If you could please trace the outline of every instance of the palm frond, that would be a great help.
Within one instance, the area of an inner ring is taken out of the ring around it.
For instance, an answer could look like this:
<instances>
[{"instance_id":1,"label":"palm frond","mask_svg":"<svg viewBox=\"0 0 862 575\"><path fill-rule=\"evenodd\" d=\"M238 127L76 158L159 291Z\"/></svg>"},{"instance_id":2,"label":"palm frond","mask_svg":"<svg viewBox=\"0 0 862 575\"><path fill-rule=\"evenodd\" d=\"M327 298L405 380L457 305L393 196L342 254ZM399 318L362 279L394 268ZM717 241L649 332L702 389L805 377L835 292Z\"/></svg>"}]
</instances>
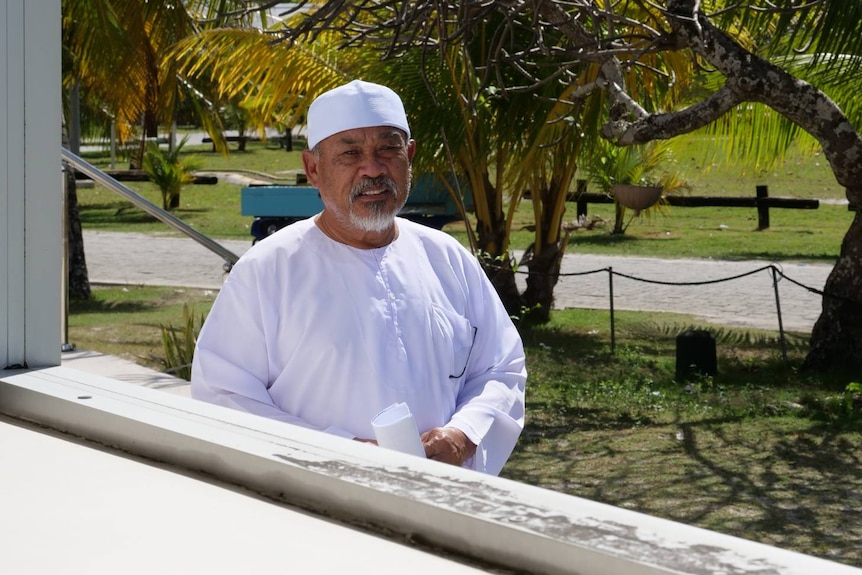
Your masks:
<instances>
[{"instance_id":1,"label":"palm frond","mask_svg":"<svg viewBox=\"0 0 862 575\"><path fill-rule=\"evenodd\" d=\"M312 45L297 43L291 46L274 41L265 31L253 29L218 29L203 31L178 43L171 52L171 56L176 58L178 73L193 83L203 81L214 87L218 96L226 100L236 100L256 111L261 117L276 118L290 125L296 119L302 116L313 97L347 80L349 75L342 67L341 60L346 60L348 56L335 52L323 37Z\"/></svg>"}]
</instances>

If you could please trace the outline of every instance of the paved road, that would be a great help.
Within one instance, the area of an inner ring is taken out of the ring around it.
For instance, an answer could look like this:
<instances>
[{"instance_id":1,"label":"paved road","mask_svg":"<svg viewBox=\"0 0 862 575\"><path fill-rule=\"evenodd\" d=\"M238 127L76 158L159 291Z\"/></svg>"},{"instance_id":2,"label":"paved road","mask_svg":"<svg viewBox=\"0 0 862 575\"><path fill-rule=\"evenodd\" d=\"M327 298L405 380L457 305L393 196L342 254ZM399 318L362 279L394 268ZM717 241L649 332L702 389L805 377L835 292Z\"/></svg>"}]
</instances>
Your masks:
<instances>
[{"instance_id":1,"label":"paved road","mask_svg":"<svg viewBox=\"0 0 862 575\"><path fill-rule=\"evenodd\" d=\"M691 314L716 324L778 329L778 318L771 271L766 270L735 280L700 286L660 285L629 279L617 274L625 274L644 280L682 283L718 280L751 272L765 266L768 262L756 261L671 260L663 259L567 254L564 259L561 279L556 289L556 307L609 309L609 271L582 275L568 275L613 268L614 308L621 310L665 311ZM191 239L135 233L86 231L84 235L89 275L93 283L181 286L217 290L225 278L222 259ZM821 300L819 296L784 279L779 284L779 296L784 326L787 330L810 331L820 312ZM780 266L788 278L817 290L823 289L831 265L785 263ZM226 248L239 256L252 246L250 240L219 241Z\"/></svg>"}]
</instances>

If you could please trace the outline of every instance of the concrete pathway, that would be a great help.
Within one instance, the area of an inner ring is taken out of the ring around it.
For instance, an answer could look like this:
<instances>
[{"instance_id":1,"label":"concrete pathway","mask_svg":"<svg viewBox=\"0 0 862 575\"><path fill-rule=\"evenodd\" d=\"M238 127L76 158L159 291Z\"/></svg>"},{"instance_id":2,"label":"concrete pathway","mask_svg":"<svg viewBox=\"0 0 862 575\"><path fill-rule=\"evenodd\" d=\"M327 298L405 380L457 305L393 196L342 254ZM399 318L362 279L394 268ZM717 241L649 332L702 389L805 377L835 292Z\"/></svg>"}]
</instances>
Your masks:
<instances>
[{"instance_id":1,"label":"concrete pathway","mask_svg":"<svg viewBox=\"0 0 862 575\"><path fill-rule=\"evenodd\" d=\"M767 269L758 270L771 264L766 261L748 261L684 260L603 256L573 254L565 256L562 273L581 273L599 269L611 268L613 272L614 309L676 312L690 314L716 324L778 330L778 309L772 271ZM810 331L820 314L822 297L792 282L822 291L832 265L792 263L774 264L779 271L778 294L784 328L793 331ZM563 277L555 290L558 307L570 307L607 309L610 304L610 271L600 273ZM704 285L665 285L659 282L682 284L715 281Z\"/></svg>"},{"instance_id":2,"label":"concrete pathway","mask_svg":"<svg viewBox=\"0 0 862 575\"><path fill-rule=\"evenodd\" d=\"M571 254L565 255L561 278L556 289L556 307L609 309L609 267L613 270L614 309L622 310L666 311L689 314L717 324L772 329L779 328L775 294L771 271L765 270L741 278L708 285L663 285L630 279L617 274L625 274L642 280L680 283L714 281L749 273L769 265L764 261L680 260ZM90 278L93 283L179 286L218 290L225 277L222 259L191 239L135 233L84 231L85 247ZM779 297L785 330L810 331L820 313L821 297L783 278L779 283ZM777 265L788 278L816 290L821 290L831 269L831 265L786 263ZM252 246L250 240L228 240L218 242L239 256ZM518 276L523 288L523 276Z\"/></svg>"}]
</instances>

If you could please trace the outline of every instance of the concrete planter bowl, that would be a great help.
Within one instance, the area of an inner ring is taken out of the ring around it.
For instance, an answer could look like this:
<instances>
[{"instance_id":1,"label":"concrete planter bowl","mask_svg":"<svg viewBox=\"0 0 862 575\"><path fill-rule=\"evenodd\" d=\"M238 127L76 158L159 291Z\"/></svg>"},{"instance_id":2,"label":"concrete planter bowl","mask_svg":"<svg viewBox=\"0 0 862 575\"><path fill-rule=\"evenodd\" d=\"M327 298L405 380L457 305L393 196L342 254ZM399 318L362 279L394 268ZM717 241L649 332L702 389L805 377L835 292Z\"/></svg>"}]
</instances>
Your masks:
<instances>
[{"instance_id":1,"label":"concrete planter bowl","mask_svg":"<svg viewBox=\"0 0 862 575\"><path fill-rule=\"evenodd\" d=\"M641 211L649 208L657 203L661 197L663 186L651 186L620 184L614 184L611 189L612 194L620 204L626 208L633 210L635 216L639 215Z\"/></svg>"}]
</instances>

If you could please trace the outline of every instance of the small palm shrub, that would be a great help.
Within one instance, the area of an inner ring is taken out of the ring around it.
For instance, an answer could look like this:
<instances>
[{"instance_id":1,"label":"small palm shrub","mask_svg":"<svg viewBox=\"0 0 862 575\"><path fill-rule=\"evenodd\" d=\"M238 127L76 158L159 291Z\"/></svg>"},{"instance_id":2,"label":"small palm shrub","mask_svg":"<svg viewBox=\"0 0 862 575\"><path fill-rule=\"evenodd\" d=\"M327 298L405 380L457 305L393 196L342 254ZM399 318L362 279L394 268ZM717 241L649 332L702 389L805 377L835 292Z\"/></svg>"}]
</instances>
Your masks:
<instances>
[{"instance_id":1,"label":"small palm shrub","mask_svg":"<svg viewBox=\"0 0 862 575\"><path fill-rule=\"evenodd\" d=\"M607 142L591 153L584 163L589 174L589 180L605 194L611 195L614 185L660 186L663 195L688 188L688 184L679 174L668 168L672 155L669 144L665 141L653 141L646 144L621 147ZM624 219L625 207L616 200L615 225L612 233L622 235L625 231Z\"/></svg>"},{"instance_id":2,"label":"small palm shrub","mask_svg":"<svg viewBox=\"0 0 862 575\"><path fill-rule=\"evenodd\" d=\"M193 181L193 171L200 167L199 162L192 157L181 157L180 153L188 138L186 135L174 149L164 150L157 144L150 144L143 157L143 169L156 186L160 189L162 196L162 206L165 211L178 207L180 202L180 193L183 186Z\"/></svg>"},{"instance_id":3,"label":"small palm shrub","mask_svg":"<svg viewBox=\"0 0 862 575\"><path fill-rule=\"evenodd\" d=\"M195 349L196 340L205 320L205 314L201 314L198 324L195 323L194 310L189 308L188 304L183 305L183 321L180 327L176 328L172 325L161 325L161 338L165 357L162 363L165 367L164 371L187 381L191 381L191 367Z\"/></svg>"}]
</instances>

